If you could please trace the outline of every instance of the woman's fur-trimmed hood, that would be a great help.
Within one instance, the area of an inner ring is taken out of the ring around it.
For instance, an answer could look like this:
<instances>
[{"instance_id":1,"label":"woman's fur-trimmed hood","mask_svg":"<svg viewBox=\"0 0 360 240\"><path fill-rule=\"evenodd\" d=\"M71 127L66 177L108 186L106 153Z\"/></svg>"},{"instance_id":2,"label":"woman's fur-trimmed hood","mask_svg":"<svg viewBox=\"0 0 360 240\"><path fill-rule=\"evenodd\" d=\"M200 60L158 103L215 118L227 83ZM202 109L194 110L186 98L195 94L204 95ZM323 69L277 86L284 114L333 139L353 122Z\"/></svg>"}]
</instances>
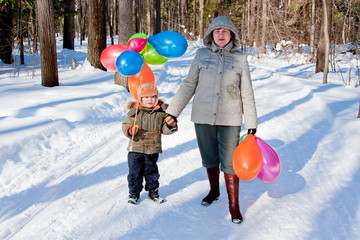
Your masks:
<instances>
[{"instance_id":1,"label":"woman's fur-trimmed hood","mask_svg":"<svg viewBox=\"0 0 360 240\"><path fill-rule=\"evenodd\" d=\"M213 30L221 28L228 29L233 33L233 36L231 40L233 44L233 45L232 49L236 49L240 47L240 39L238 33L238 31L234 24L230 18L226 16L219 16L214 19L213 20L207 29L204 35L203 42L203 44L207 47L211 48L213 40L213 38L212 34Z\"/></svg>"}]
</instances>

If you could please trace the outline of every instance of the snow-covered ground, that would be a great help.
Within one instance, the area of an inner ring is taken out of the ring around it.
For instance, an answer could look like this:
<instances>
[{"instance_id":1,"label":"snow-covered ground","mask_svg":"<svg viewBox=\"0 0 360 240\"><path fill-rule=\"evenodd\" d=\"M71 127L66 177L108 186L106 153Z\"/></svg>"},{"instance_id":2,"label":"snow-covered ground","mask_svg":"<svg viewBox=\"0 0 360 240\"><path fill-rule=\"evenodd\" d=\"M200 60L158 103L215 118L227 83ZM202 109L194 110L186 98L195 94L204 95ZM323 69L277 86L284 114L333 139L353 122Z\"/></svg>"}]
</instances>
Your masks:
<instances>
[{"instance_id":1,"label":"snow-covered ground","mask_svg":"<svg viewBox=\"0 0 360 240\"><path fill-rule=\"evenodd\" d=\"M208 184L205 170L202 166L193 127L190 118L191 102L179 118L179 133L163 137L164 151L159 160L160 178L160 194L167 200L163 205L156 204L147 199L147 193L143 191L139 205L127 204L127 153L126 148L128 141L121 132L121 123L127 112L125 105L133 98L124 88L113 84L114 72L106 72L95 69L86 62L86 45L76 47L76 51L62 50L60 41L58 53L60 86L52 88L41 87L40 64L32 62L32 57L26 60L26 66L0 64L0 239L85 239L200 239L299 240L360 239L360 121L357 117L360 97L360 87L343 85L341 78L349 73L348 56L343 56L344 60L339 62L343 74L329 73L329 84L322 85L322 73L314 74L314 65L305 62L305 56L292 54L285 57L270 54L259 59L255 56L249 56L249 60L256 99L259 122L257 135L275 149L281 159L282 173L274 183L265 183L257 179L240 182L240 204L245 220L241 226L231 223L227 207L227 197L223 178L221 178L221 199L209 207L200 206L201 199L207 194ZM188 50L182 57L176 58L162 65L151 66L155 75L161 98L168 103L187 72L199 44L190 43ZM70 69L72 57L76 59L79 65L75 71Z\"/></svg>"}]
</instances>

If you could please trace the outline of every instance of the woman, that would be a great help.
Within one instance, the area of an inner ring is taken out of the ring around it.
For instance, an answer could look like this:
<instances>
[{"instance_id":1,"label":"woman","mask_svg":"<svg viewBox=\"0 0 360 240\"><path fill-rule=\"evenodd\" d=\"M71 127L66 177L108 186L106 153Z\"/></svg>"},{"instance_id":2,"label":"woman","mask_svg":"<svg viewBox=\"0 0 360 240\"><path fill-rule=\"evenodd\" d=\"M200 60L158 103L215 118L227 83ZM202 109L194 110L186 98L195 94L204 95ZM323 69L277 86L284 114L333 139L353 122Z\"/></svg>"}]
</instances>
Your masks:
<instances>
[{"instance_id":1,"label":"woman","mask_svg":"<svg viewBox=\"0 0 360 240\"><path fill-rule=\"evenodd\" d=\"M174 96L166 112L177 118L193 96L191 119L195 124L195 129L203 166L207 169L207 173L210 185L210 190L208 194L202 201L202 205L209 206L220 197L219 182L219 165L224 174L229 203L229 209L233 223L241 224L243 220L239 207L238 197L239 185L239 180L233 169L232 162L233 153L238 144L241 127L243 119L249 134L256 134L257 118L255 102L247 59L239 50L240 41L237 30L232 21L227 16L218 16L212 21L205 34L203 41L205 47L198 49L188 74Z\"/></svg>"}]
</instances>

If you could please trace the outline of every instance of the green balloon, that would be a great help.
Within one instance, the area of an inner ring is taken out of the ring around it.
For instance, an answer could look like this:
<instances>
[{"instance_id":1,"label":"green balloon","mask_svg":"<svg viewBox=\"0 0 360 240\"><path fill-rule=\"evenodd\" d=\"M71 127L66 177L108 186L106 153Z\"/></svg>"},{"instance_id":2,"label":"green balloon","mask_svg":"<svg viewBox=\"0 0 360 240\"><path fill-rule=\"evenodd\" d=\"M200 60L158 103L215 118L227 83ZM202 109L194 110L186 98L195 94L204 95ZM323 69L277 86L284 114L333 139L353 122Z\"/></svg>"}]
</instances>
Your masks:
<instances>
[{"instance_id":1,"label":"green balloon","mask_svg":"<svg viewBox=\"0 0 360 240\"><path fill-rule=\"evenodd\" d=\"M248 134L244 134L240 137L239 142L239 143L243 141Z\"/></svg>"},{"instance_id":2,"label":"green balloon","mask_svg":"<svg viewBox=\"0 0 360 240\"><path fill-rule=\"evenodd\" d=\"M127 40L129 41L134 38L142 38L147 39L148 37L149 36L143 33L137 33L133 35Z\"/></svg>"},{"instance_id":3,"label":"green balloon","mask_svg":"<svg viewBox=\"0 0 360 240\"><path fill-rule=\"evenodd\" d=\"M142 56L143 54L144 61L148 63L148 64L157 65L165 63L169 60L168 59L164 57L157 53L157 52L153 46L149 43L147 43L145 47L141 52Z\"/></svg>"}]
</instances>

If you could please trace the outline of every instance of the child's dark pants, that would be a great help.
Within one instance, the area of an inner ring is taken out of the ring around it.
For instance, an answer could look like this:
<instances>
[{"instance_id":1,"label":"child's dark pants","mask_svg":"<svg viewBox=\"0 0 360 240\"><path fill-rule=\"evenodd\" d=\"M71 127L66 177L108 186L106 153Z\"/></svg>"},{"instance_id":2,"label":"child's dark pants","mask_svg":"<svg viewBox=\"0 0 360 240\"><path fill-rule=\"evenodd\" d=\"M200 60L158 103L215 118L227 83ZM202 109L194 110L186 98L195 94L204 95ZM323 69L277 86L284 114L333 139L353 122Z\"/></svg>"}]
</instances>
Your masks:
<instances>
[{"instance_id":1,"label":"child's dark pants","mask_svg":"<svg viewBox=\"0 0 360 240\"><path fill-rule=\"evenodd\" d=\"M143 187L143 178L145 178L145 190L148 191L159 187L159 177L160 177L158 169L157 162L159 155L158 153L154 154L146 154L134 152L128 152L128 161L129 173L127 178L128 180L129 194L138 194L142 191Z\"/></svg>"}]
</instances>

